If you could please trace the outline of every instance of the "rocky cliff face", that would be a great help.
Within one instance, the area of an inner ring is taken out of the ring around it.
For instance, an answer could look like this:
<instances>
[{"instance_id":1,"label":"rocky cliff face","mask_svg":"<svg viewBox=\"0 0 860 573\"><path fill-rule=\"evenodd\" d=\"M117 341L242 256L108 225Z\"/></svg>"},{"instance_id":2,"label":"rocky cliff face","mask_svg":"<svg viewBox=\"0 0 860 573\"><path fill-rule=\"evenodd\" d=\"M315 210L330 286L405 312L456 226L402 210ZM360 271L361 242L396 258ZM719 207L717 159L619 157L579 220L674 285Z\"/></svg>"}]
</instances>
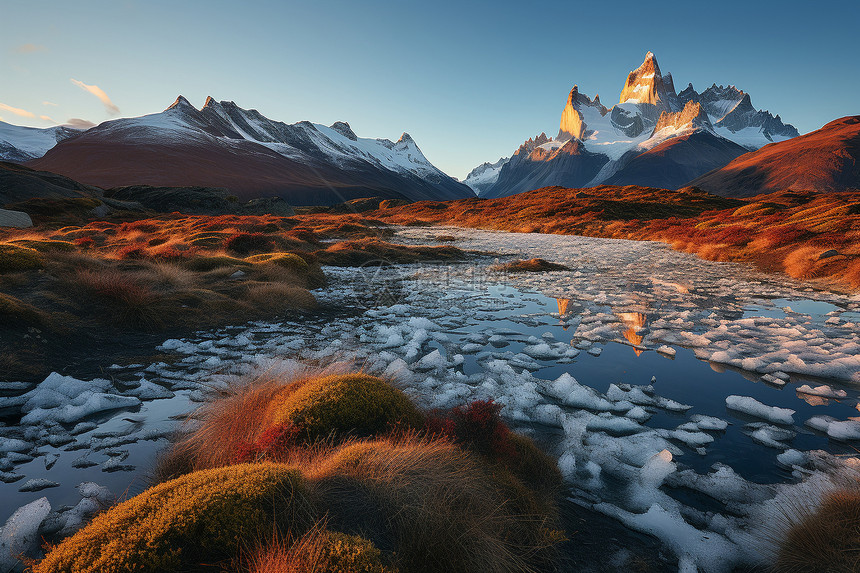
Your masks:
<instances>
[{"instance_id":1,"label":"rocky cliff face","mask_svg":"<svg viewBox=\"0 0 860 573\"><path fill-rule=\"evenodd\" d=\"M600 103L598 95L593 100L578 92L578 86L574 85L569 95L567 103L562 113L557 140L564 141L574 138L581 140L586 139L587 126L582 110L585 107L591 108L597 111L603 118L609 111Z\"/></svg>"},{"instance_id":2,"label":"rocky cliff face","mask_svg":"<svg viewBox=\"0 0 860 573\"><path fill-rule=\"evenodd\" d=\"M649 51L646 55L643 64L629 73L619 99L619 103L649 104L655 106L658 112L671 112L678 111L678 100L674 90L674 83L670 74L664 77L661 73L658 63L653 53Z\"/></svg>"},{"instance_id":3,"label":"rocky cliff face","mask_svg":"<svg viewBox=\"0 0 860 573\"><path fill-rule=\"evenodd\" d=\"M655 133L668 128L673 130L692 129L705 129L712 130L713 128L709 118L701 104L697 102L689 101L680 112L662 112L654 129Z\"/></svg>"}]
</instances>

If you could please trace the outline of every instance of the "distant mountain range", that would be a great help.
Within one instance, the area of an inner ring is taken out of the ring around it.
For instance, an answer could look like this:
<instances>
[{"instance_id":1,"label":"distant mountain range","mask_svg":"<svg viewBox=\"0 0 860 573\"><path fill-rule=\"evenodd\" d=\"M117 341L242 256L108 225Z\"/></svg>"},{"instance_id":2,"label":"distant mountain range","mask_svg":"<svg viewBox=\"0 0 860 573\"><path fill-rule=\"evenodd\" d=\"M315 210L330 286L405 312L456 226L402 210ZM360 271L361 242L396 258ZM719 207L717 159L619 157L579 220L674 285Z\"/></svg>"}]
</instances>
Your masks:
<instances>
[{"instance_id":1,"label":"distant mountain range","mask_svg":"<svg viewBox=\"0 0 860 573\"><path fill-rule=\"evenodd\" d=\"M82 183L107 188L136 185L185 187L197 186L226 188L242 200L264 197L280 196L295 205L332 204L359 197L376 196L389 198L446 200L474 196L472 190L433 166L406 132L397 140L359 138L345 121L326 126L305 121L291 124L270 120L255 110L244 110L232 102L207 100L199 111L181 96L163 112L140 117L111 120L82 132L63 127L40 130L0 124L0 159L24 163L29 167L70 177Z\"/></svg>"},{"instance_id":2,"label":"distant mountain range","mask_svg":"<svg viewBox=\"0 0 860 573\"><path fill-rule=\"evenodd\" d=\"M509 158L493 164L484 164L471 172L464 182L484 197L499 197L551 185L570 187L588 187L602 184L621 185L631 184L675 189L712 170L723 166L739 156L773 142L783 141L799 136L797 130L779 117L753 107L749 95L733 86L726 87L713 85L700 93L690 85L677 94L671 74L662 74L654 54L648 52L642 65L628 74L617 105L606 108L597 96L592 99L581 93L576 85L572 89L562 113L557 137L551 138L544 133L525 142Z\"/></svg>"},{"instance_id":3,"label":"distant mountain range","mask_svg":"<svg viewBox=\"0 0 860 573\"><path fill-rule=\"evenodd\" d=\"M293 205L329 205L369 196L410 200L449 200L481 196L493 199L547 186L582 188L603 185L633 185L671 189L695 185L715 194L742 197L789 188L830 191L860 187L857 117L845 117L802 137L779 117L753 107L750 95L735 87L714 85L698 93L691 84L678 93L671 74L662 72L653 53L648 52L642 65L628 74L617 104L607 109L598 96L588 97L574 84L563 109L555 138L542 133L525 141L511 156L477 166L462 183L433 166L406 132L398 140L359 138L345 121L326 126L305 121L289 124L268 119L259 112L209 97L199 110L180 95L165 111L140 117L111 120L85 130L67 126L39 129L16 126L0 121L0 160L21 164L44 173L45 195L62 195L50 173L71 178L75 183L105 189L150 186L159 188L198 187L220 197L234 195L243 202L264 198L281 198ZM6 168L0 179L0 196L21 200L24 187L34 190L32 175ZM18 190L5 185L14 178L29 181Z\"/></svg>"}]
</instances>

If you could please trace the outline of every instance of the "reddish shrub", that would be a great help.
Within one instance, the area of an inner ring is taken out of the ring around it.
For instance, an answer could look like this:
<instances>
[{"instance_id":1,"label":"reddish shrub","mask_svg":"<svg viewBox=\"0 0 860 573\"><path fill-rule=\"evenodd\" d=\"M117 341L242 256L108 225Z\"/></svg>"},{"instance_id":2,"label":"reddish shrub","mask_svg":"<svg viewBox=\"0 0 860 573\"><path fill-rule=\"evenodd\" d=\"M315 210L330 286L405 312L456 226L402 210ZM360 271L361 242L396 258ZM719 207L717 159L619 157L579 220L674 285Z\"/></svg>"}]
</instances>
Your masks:
<instances>
[{"instance_id":1,"label":"reddish shrub","mask_svg":"<svg viewBox=\"0 0 860 573\"><path fill-rule=\"evenodd\" d=\"M447 415L436 412L428 416L425 422L425 432L430 435L443 436L485 455L495 458L500 457L511 458L516 456L516 451L511 441L511 431L500 415L502 405L490 400L477 400L465 406L459 406L450 411Z\"/></svg>"},{"instance_id":2,"label":"reddish shrub","mask_svg":"<svg viewBox=\"0 0 860 573\"><path fill-rule=\"evenodd\" d=\"M80 237L74 240L74 244L83 250L87 250L91 249L95 247L95 240L91 237Z\"/></svg>"},{"instance_id":3,"label":"reddish shrub","mask_svg":"<svg viewBox=\"0 0 860 573\"><path fill-rule=\"evenodd\" d=\"M194 257L198 251L197 249L190 249L182 250L178 249L174 246L167 246L152 254L151 258L160 261L179 261L188 259Z\"/></svg>"},{"instance_id":4,"label":"reddish shrub","mask_svg":"<svg viewBox=\"0 0 860 573\"><path fill-rule=\"evenodd\" d=\"M241 442L237 448L236 455L236 463L242 463L265 460L277 461L286 459L290 450L297 444L300 432L300 428L289 422L285 422L271 427L262 433L253 443Z\"/></svg>"},{"instance_id":5,"label":"reddish shrub","mask_svg":"<svg viewBox=\"0 0 860 573\"><path fill-rule=\"evenodd\" d=\"M147 251L145 245L133 243L120 248L116 253L118 258L123 259L129 259L136 260L145 259L147 256Z\"/></svg>"}]
</instances>

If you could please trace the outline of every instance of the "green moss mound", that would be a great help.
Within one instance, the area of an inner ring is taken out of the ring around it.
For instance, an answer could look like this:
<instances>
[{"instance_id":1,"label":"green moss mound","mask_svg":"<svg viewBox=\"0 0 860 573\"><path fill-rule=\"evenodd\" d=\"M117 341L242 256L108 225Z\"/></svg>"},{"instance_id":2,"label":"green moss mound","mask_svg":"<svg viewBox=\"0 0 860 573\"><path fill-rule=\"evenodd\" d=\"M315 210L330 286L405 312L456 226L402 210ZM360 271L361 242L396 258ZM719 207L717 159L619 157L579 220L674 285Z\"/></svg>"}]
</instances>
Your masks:
<instances>
[{"instance_id":1,"label":"green moss mound","mask_svg":"<svg viewBox=\"0 0 860 573\"><path fill-rule=\"evenodd\" d=\"M350 436L366 437L384 433L398 426L419 427L423 416L405 394L378 378L363 374L346 374L302 380L290 386L272 400L268 418L273 424L291 423L300 429L305 439L312 440L330 437L339 438Z\"/></svg>"},{"instance_id":2,"label":"green moss mound","mask_svg":"<svg viewBox=\"0 0 860 573\"><path fill-rule=\"evenodd\" d=\"M306 501L304 484L299 472L290 466L278 464L247 464L195 472L153 487L99 515L86 527L51 550L43 561L33 567L33 573L87 573L191 571L212 571L211 564L236 558L244 546L272 532L274 526L295 531L308 528L312 522L310 506Z\"/></svg>"},{"instance_id":3,"label":"green moss mound","mask_svg":"<svg viewBox=\"0 0 860 573\"><path fill-rule=\"evenodd\" d=\"M0 244L0 273L14 272L38 269L44 267L44 262L42 257L39 252L31 248L21 247L9 244Z\"/></svg>"},{"instance_id":4,"label":"green moss mound","mask_svg":"<svg viewBox=\"0 0 860 573\"><path fill-rule=\"evenodd\" d=\"M328 535L328 542L323 548L320 563L324 568L319 569L320 573L395 573L394 569L386 568L382 562L382 555L379 549L375 547L370 540L360 537L335 532Z\"/></svg>"},{"instance_id":5,"label":"green moss mound","mask_svg":"<svg viewBox=\"0 0 860 573\"><path fill-rule=\"evenodd\" d=\"M269 254L264 254L254 255L246 258L245 261L252 263L266 263L275 264L288 269L305 273L309 271L309 264L301 257L292 253L273 253Z\"/></svg>"}]
</instances>

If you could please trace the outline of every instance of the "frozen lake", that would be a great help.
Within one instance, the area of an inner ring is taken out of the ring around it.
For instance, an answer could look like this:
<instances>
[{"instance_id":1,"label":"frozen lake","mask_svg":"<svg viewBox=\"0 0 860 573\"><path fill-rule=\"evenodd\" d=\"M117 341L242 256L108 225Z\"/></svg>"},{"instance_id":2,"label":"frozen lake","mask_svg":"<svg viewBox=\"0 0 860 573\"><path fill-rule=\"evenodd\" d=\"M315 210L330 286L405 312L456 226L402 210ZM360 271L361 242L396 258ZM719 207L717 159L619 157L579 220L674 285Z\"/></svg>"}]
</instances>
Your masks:
<instances>
[{"instance_id":1,"label":"frozen lake","mask_svg":"<svg viewBox=\"0 0 860 573\"><path fill-rule=\"evenodd\" d=\"M0 429L0 514L9 516L16 508L45 496L55 510L79 503L78 483L93 481L121 496L134 494L147 487L146 471L181 416L232 377L265 368L293 368L293 361L324 365L333 361L352 362L393 380L425 407L448 407L479 398L495 399L513 426L532 435L558 457L569 486L568 503L587 507L658 538L685 570L720 571L759 560L761 525L791 497L811 498L818 489L855 471L854 448L860 440L860 336L860 296L828 292L785 278L766 275L737 264L708 262L655 243L537 234L515 234L435 227L399 229L395 242L434 243L439 234L453 234L461 248L494 253L457 264L326 270L331 285L317 293L324 311L309 320L254 323L165 342L159 349L177 358L170 363L104 367L110 375L94 381L53 376L34 389L8 383L0 400L5 426ZM569 266L571 271L504 275L488 271L495 259L539 257Z\"/></svg>"}]
</instances>

